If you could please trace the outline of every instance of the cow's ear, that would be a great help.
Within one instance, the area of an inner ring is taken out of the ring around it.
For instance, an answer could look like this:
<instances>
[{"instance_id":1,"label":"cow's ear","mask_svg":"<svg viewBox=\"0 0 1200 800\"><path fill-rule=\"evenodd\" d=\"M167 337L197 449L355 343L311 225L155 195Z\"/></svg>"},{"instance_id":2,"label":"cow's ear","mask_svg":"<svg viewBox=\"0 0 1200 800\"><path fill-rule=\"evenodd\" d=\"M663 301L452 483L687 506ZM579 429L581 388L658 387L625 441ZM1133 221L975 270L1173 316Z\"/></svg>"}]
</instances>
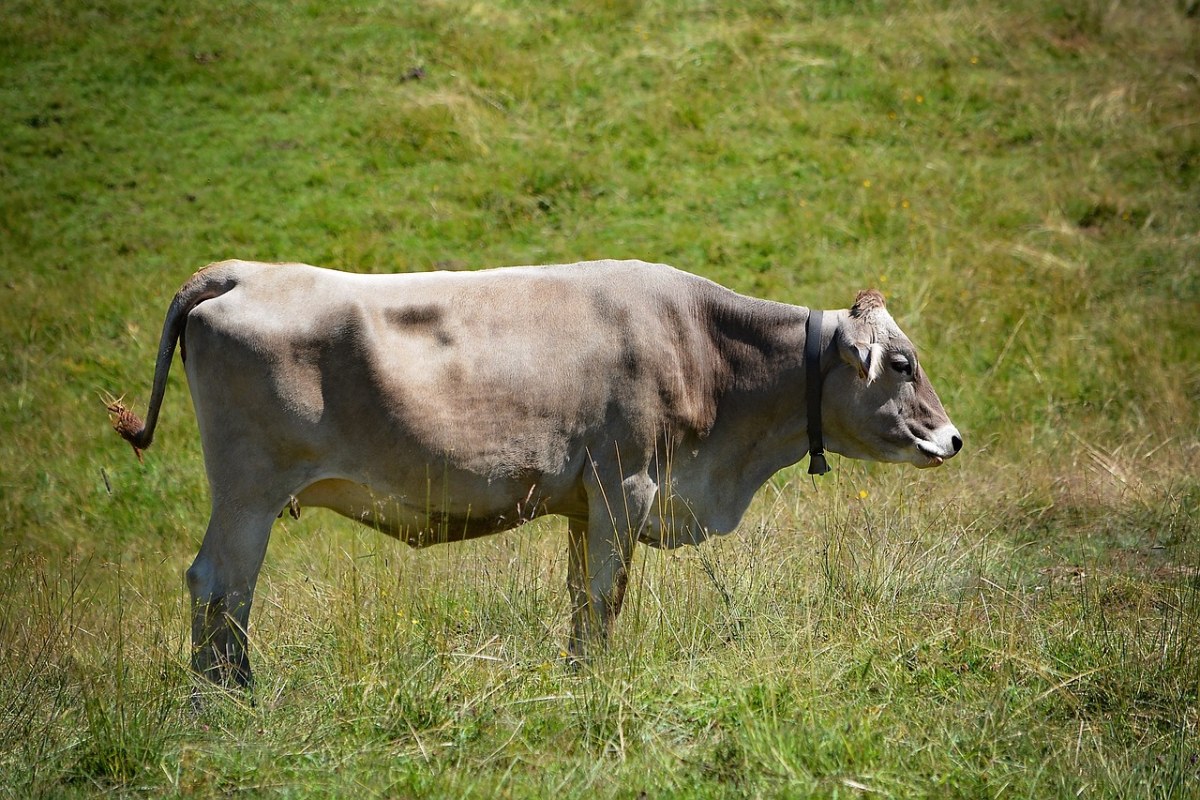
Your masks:
<instances>
[{"instance_id":1,"label":"cow's ear","mask_svg":"<svg viewBox=\"0 0 1200 800\"><path fill-rule=\"evenodd\" d=\"M884 349L882 345L875 343L871 344L861 343L856 343L853 348L855 361L854 363L861 377L869 384L875 381L882 373L884 357Z\"/></svg>"},{"instance_id":2,"label":"cow's ear","mask_svg":"<svg viewBox=\"0 0 1200 800\"><path fill-rule=\"evenodd\" d=\"M876 324L879 314L886 315L884 296L874 289L859 292L848 316L840 327L838 334L839 348L843 359L857 370L861 378L869 384L882 374L884 359L884 347L877 342Z\"/></svg>"},{"instance_id":3,"label":"cow's ear","mask_svg":"<svg viewBox=\"0 0 1200 800\"><path fill-rule=\"evenodd\" d=\"M869 383L873 382L882 373L884 358L884 349L882 345L861 340L857 341L843 335L838 336L839 351L843 360L856 369L862 379Z\"/></svg>"}]
</instances>

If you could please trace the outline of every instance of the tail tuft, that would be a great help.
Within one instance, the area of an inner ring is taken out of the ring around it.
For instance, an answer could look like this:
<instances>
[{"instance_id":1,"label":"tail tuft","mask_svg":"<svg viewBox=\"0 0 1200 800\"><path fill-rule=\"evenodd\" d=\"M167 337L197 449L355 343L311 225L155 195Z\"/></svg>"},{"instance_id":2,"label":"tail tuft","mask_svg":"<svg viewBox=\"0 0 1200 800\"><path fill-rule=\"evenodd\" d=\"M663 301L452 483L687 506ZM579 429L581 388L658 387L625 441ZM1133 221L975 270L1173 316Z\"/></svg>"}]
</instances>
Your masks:
<instances>
[{"instance_id":1,"label":"tail tuft","mask_svg":"<svg viewBox=\"0 0 1200 800\"><path fill-rule=\"evenodd\" d=\"M141 462L143 449L141 445L146 426L144 422L136 415L125 407L121 399L115 399L107 403L106 407L111 416L111 422L117 433L131 445L140 463Z\"/></svg>"}]
</instances>

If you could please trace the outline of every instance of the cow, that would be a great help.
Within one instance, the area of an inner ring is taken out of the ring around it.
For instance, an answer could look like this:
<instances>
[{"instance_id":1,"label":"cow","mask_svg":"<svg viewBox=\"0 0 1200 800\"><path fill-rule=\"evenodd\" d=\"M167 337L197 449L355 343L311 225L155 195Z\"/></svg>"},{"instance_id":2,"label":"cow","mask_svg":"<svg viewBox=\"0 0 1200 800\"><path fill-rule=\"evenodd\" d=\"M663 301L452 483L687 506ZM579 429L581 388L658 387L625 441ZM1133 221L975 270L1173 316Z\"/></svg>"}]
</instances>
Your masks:
<instances>
[{"instance_id":1,"label":"cow","mask_svg":"<svg viewBox=\"0 0 1200 800\"><path fill-rule=\"evenodd\" d=\"M305 506L324 507L418 547L499 533L550 513L567 518L571 624L567 653L576 664L604 645L621 607L636 542L668 549L734 531L760 485L811 451L811 472L825 471L823 447L847 457L933 467L958 454L963 442L922 369L913 345L895 323L878 291L861 291L850 309L826 312L743 296L706 279L657 263L606 261L461 272L354 274L305 265L223 261L200 270L177 292L165 316L145 422L116 400L109 407L117 431L140 453L151 444L177 344L194 404L211 494L211 515L200 549L186 576L192 603L192 666L197 673L225 686L251 683L246 634L252 598L274 519Z\"/></svg>"}]
</instances>

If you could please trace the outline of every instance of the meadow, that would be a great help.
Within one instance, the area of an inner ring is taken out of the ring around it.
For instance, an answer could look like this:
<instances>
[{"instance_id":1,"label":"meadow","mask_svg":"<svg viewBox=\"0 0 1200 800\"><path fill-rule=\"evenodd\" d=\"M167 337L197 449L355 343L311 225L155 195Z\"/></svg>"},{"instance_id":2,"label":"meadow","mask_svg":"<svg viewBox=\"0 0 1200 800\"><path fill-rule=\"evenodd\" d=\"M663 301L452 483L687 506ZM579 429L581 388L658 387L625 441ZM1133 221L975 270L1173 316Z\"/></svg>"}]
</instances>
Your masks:
<instances>
[{"instance_id":1,"label":"meadow","mask_svg":"<svg viewBox=\"0 0 1200 800\"><path fill-rule=\"evenodd\" d=\"M1195 2L726 0L283 2L5 0L0 30L0 797L229 797L1200 797L1200 19ZM780 472L762 489L738 533L695 548L639 554L612 650L582 673L562 667L567 621L565 523L551 518L494 538L418 552L318 509L276 523L251 618L254 696L209 691L193 710L184 571L197 551L209 509L203 463L182 369L174 369L155 444L141 464L110 429L101 397L111 392L144 409L164 310L181 282L207 262L227 258L300 261L358 272L400 272L631 257L670 263L757 297L841 309L868 285L883 290L967 443L962 455L935 471L830 458L834 473L814 481L800 465Z\"/></svg>"}]
</instances>

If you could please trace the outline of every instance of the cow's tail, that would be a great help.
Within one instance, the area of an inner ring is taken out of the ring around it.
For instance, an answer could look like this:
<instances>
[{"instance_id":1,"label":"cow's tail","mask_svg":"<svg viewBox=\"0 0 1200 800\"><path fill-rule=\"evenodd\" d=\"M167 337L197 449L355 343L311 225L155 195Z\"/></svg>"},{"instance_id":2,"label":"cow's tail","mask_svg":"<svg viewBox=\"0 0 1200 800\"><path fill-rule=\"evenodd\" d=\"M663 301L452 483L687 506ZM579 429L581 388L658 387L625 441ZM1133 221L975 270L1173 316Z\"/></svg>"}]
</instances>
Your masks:
<instances>
[{"instance_id":1,"label":"cow's tail","mask_svg":"<svg viewBox=\"0 0 1200 800\"><path fill-rule=\"evenodd\" d=\"M106 404L113 427L132 447L139 460L152 441L165 391L169 372L176 347L183 339L188 314L201 302L220 296L234 287L237 283L234 268L237 262L221 262L202 269L190 278L178 292L168 308L160 339L151 395L145 421L141 419L124 405L123 398L108 398Z\"/></svg>"}]
</instances>

